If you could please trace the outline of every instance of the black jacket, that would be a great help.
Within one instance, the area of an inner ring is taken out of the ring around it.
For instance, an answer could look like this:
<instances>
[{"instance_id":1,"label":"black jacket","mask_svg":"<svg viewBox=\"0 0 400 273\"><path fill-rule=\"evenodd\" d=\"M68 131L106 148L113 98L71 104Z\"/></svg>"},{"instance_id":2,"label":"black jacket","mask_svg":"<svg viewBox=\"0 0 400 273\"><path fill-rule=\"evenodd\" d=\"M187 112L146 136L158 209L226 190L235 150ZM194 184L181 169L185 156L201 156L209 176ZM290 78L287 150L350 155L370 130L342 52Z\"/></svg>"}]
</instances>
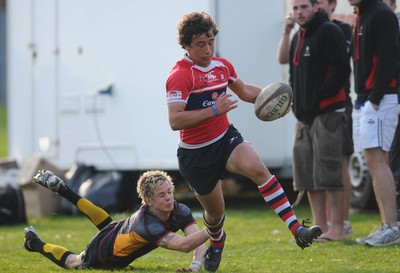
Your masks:
<instances>
[{"instance_id":1,"label":"black jacket","mask_svg":"<svg viewBox=\"0 0 400 273\"><path fill-rule=\"evenodd\" d=\"M351 60L351 53L350 55L351 50L352 32L352 27L348 24L338 20L334 19L331 21L336 24L342 31L344 35L346 44L346 48L348 55L348 59L350 63ZM352 99L350 95L351 91L350 77L346 82L345 86L346 96L346 102L347 104L352 106Z\"/></svg>"},{"instance_id":2,"label":"black jacket","mask_svg":"<svg viewBox=\"0 0 400 273\"><path fill-rule=\"evenodd\" d=\"M302 122L310 124L317 115L344 107L346 96L344 86L350 75L350 66L346 47L345 38L340 28L330 21L326 13L320 10L304 28L299 30L294 36L291 43L290 52L290 83L294 91L293 106L293 111L297 119Z\"/></svg>"},{"instance_id":3,"label":"black jacket","mask_svg":"<svg viewBox=\"0 0 400 273\"><path fill-rule=\"evenodd\" d=\"M396 93L398 89L399 67L400 63L399 54L399 27L397 18L390 8L385 4L379 0L363 0L355 11L355 25L352 44L352 53L354 64L355 92L357 93L358 99L365 100L369 99L373 103L378 105L385 94Z\"/></svg>"}]
</instances>

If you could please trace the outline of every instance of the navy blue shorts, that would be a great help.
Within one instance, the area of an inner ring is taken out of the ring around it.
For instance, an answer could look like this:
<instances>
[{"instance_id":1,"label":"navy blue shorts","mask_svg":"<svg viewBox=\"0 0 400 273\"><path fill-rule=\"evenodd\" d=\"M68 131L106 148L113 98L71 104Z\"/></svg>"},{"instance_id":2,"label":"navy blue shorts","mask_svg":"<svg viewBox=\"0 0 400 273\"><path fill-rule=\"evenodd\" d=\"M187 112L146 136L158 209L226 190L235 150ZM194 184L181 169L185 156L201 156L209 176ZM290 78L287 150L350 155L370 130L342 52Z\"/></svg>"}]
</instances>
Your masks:
<instances>
[{"instance_id":1,"label":"navy blue shorts","mask_svg":"<svg viewBox=\"0 0 400 273\"><path fill-rule=\"evenodd\" d=\"M178 148L177 152L179 167L181 173L191 188L196 194L205 195L211 192L215 187L219 179L223 179L225 175L227 162L232 152L238 145L244 141L244 139L236 128L232 125L230 125L225 135L221 139L216 142L204 147L196 149L188 149L180 147Z\"/></svg>"}]
</instances>

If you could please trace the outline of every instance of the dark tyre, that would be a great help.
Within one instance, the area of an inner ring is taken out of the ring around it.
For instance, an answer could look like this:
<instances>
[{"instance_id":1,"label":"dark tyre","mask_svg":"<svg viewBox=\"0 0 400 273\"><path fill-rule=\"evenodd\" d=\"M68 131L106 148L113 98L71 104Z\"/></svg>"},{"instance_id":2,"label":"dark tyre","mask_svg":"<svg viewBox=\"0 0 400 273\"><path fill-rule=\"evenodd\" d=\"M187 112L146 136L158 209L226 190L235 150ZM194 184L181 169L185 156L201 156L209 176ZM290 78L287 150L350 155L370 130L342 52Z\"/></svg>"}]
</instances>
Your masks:
<instances>
[{"instance_id":1,"label":"dark tyre","mask_svg":"<svg viewBox=\"0 0 400 273\"><path fill-rule=\"evenodd\" d=\"M373 189L372 180L365 162L364 157L361 153L353 153L349 160L349 169L350 177L352 188L352 192L351 205L353 208L357 208L361 209L370 208L375 206L375 199Z\"/></svg>"}]
</instances>

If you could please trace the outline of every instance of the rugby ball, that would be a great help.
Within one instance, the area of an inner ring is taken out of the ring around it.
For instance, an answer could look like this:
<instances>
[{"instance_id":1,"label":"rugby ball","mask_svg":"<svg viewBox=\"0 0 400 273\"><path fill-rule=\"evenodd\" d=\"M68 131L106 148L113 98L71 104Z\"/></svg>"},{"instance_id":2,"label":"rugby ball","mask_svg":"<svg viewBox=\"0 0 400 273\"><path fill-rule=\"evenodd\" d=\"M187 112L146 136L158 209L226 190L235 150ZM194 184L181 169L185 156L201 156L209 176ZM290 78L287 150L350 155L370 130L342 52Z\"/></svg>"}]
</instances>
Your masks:
<instances>
[{"instance_id":1,"label":"rugby ball","mask_svg":"<svg viewBox=\"0 0 400 273\"><path fill-rule=\"evenodd\" d=\"M255 114L257 118L263 121L272 121L284 116L287 112L292 103L293 93L292 88L288 84L280 82L270 84L264 88L262 90L257 96L254 104L254 108Z\"/></svg>"}]
</instances>

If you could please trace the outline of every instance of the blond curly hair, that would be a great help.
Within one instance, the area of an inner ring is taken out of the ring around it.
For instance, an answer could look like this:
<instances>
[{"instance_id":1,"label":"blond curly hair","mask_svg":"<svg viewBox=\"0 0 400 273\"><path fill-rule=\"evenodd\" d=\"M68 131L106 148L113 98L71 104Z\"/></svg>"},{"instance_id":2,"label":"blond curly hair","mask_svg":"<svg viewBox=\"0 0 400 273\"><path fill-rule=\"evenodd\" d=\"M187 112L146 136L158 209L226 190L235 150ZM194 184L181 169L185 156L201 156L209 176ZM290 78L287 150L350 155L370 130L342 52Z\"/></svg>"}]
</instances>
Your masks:
<instances>
[{"instance_id":1,"label":"blond curly hair","mask_svg":"<svg viewBox=\"0 0 400 273\"><path fill-rule=\"evenodd\" d=\"M137 186L137 192L142 201L143 205L146 201L152 201L154 196L154 190L164 182L167 181L171 186L172 190L174 190L174 184L171 177L165 172L164 171L156 170L152 170L146 172L141 175L138 181Z\"/></svg>"}]
</instances>

